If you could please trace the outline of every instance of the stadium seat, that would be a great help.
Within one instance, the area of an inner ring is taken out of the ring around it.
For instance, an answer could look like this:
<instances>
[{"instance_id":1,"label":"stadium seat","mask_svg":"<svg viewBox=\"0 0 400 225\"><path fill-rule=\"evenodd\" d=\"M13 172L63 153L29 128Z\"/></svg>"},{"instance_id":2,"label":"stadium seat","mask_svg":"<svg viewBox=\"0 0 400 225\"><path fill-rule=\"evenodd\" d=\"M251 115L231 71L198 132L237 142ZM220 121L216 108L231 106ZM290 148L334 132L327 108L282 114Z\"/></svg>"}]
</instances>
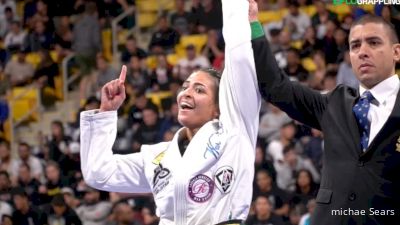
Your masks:
<instances>
[{"instance_id":1,"label":"stadium seat","mask_svg":"<svg viewBox=\"0 0 400 225\"><path fill-rule=\"evenodd\" d=\"M168 91L162 91L158 92L151 92L146 94L146 97L150 99L157 106L161 113L162 111L162 106L161 104L163 99L168 98L172 96L172 93Z\"/></svg>"},{"instance_id":2,"label":"stadium seat","mask_svg":"<svg viewBox=\"0 0 400 225\"><path fill-rule=\"evenodd\" d=\"M302 40L297 40L299 41L292 41L291 44L292 47L297 49L300 50L302 48L303 42Z\"/></svg>"},{"instance_id":3,"label":"stadium seat","mask_svg":"<svg viewBox=\"0 0 400 225\"><path fill-rule=\"evenodd\" d=\"M312 17L316 12L316 7L313 5L309 5L311 6L304 6L300 7L300 10L305 13L309 16Z\"/></svg>"},{"instance_id":4,"label":"stadium seat","mask_svg":"<svg viewBox=\"0 0 400 225\"><path fill-rule=\"evenodd\" d=\"M30 89L23 87L16 87L12 89L12 98L14 98L18 96L20 96L18 99L13 101L12 108L12 118L16 121L22 119L28 112L36 107L39 99L38 93L37 89ZM37 122L39 117L38 112L33 112L32 115L28 116L28 119L31 119ZM23 95L21 94L24 93Z\"/></svg>"},{"instance_id":5,"label":"stadium seat","mask_svg":"<svg viewBox=\"0 0 400 225\"><path fill-rule=\"evenodd\" d=\"M266 23L275 22L281 21L284 16L283 13L283 11L281 10L275 11L269 10L267 11L260 11L259 14L259 20L262 24Z\"/></svg>"},{"instance_id":6,"label":"stadium seat","mask_svg":"<svg viewBox=\"0 0 400 225\"><path fill-rule=\"evenodd\" d=\"M149 56L148 58L147 56L146 63L147 67L152 70L153 69L155 69L157 65L157 60L155 56Z\"/></svg>"},{"instance_id":7,"label":"stadium seat","mask_svg":"<svg viewBox=\"0 0 400 225\"><path fill-rule=\"evenodd\" d=\"M180 58L178 55L179 54L168 54L167 57L167 61L170 65L175 66Z\"/></svg>"},{"instance_id":8,"label":"stadium seat","mask_svg":"<svg viewBox=\"0 0 400 225\"><path fill-rule=\"evenodd\" d=\"M103 54L106 59L110 61L112 60L112 34L111 29L104 29L101 34L102 36L102 40Z\"/></svg>"},{"instance_id":9,"label":"stadium seat","mask_svg":"<svg viewBox=\"0 0 400 225\"><path fill-rule=\"evenodd\" d=\"M158 17L156 12L139 12L138 15L138 26L141 28L147 28L155 26L155 25L157 22Z\"/></svg>"},{"instance_id":10,"label":"stadium seat","mask_svg":"<svg viewBox=\"0 0 400 225\"><path fill-rule=\"evenodd\" d=\"M158 0L136 0L136 4L139 11L140 12L152 12L150 11L157 12L159 9L159 4Z\"/></svg>"},{"instance_id":11,"label":"stadium seat","mask_svg":"<svg viewBox=\"0 0 400 225\"><path fill-rule=\"evenodd\" d=\"M185 48L189 45L191 44L195 46L197 55L198 54L200 54L203 48L206 44L208 39L207 35L203 34L198 34L200 35L186 35L181 37L180 40L179 44L175 47L176 54L180 57L184 57L185 55Z\"/></svg>"},{"instance_id":12,"label":"stadium seat","mask_svg":"<svg viewBox=\"0 0 400 225\"><path fill-rule=\"evenodd\" d=\"M314 62L311 58L308 57L301 60L303 61L301 62L303 67L308 71L310 72L314 72L316 70L316 66Z\"/></svg>"}]
</instances>

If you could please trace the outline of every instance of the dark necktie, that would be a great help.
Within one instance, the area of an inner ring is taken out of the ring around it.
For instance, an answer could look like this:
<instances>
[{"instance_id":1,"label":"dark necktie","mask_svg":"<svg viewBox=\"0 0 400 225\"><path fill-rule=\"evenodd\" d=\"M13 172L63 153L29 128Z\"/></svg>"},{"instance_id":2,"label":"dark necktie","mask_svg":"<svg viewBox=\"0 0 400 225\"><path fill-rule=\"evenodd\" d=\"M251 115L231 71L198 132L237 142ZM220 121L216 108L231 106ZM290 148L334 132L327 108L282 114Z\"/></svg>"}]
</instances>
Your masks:
<instances>
[{"instance_id":1,"label":"dark necktie","mask_svg":"<svg viewBox=\"0 0 400 225\"><path fill-rule=\"evenodd\" d=\"M353 110L355 116L361 132L361 146L363 151L365 152L368 146L369 137L370 129L370 122L368 119L368 113L370 108L370 104L374 98L372 94L368 91L365 91L360 98L358 102L354 105Z\"/></svg>"}]
</instances>

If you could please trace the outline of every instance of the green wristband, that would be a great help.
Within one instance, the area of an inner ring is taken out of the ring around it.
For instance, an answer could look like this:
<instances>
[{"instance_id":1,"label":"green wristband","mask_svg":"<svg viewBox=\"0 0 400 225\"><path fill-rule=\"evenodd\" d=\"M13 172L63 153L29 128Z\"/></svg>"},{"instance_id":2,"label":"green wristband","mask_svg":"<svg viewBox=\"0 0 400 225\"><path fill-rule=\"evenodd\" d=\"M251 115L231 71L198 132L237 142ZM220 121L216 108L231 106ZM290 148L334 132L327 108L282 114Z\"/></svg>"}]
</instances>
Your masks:
<instances>
[{"instance_id":1,"label":"green wristband","mask_svg":"<svg viewBox=\"0 0 400 225\"><path fill-rule=\"evenodd\" d=\"M251 27L251 35L252 40L258 38L262 36L265 36L263 28L260 22L259 21L255 21L250 23Z\"/></svg>"}]
</instances>

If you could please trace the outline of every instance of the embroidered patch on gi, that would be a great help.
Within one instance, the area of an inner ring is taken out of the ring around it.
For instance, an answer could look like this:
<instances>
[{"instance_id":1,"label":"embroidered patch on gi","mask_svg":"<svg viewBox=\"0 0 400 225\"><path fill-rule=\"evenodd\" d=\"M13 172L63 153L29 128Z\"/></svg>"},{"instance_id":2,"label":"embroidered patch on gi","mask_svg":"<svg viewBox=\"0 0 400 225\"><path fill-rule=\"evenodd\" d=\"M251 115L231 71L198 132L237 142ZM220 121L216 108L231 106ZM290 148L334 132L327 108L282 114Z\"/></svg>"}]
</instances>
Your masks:
<instances>
[{"instance_id":1,"label":"embroidered patch on gi","mask_svg":"<svg viewBox=\"0 0 400 225\"><path fill-rule=\"evenodd\" d=\"M153 159L152 163L156 165L159 165L161 161L164 157L165 153L165 151L164 151L159 154Z\"/></svg>"},{"instance_id":2,"label":"embroidered patch on gi","mask_svg":"<svg viewBox=\"0 0 400 225\"><path fill-rule=\"evenodd\" d=\"M218 168L215 174L216 186L222 193L228 193L231 191L235 178L233 168L229 166L225 166Z\"/></svg>"},{"instance_id":3,"label":"embroidered patch on gi","mask_svg":"<svg viewBox=\"0 0 400 225\"><path fill-rule=\"evenodd\" d=\"M161 163L156 167L154 171L153 184L153 190L154 194L157 194L166 187L169 183L170 177L171 177L170 170L166 168L163 167Z\"/></svg>"},{"instance_id":4,"label":"embroidered patch on gi","mask_svg":"<svg viewBox=\"0 0 400 225\"><path fill-rule=\"evenodd\" d=\"M220 153L219 151L221 146L221 142L220 138L222 133L223 133L222 124L220 127L215 133L211 134L208 140L207 144L206 149L203 156L206 160L207 158L207 154L211 154L216 159L217 159Z\"/></svg>"},{"instance_id":5,"label":"embroidered patch on gi","mask_svg":"<svg viewBox=\"0 0 400 225\"><path fill-rule=\"evenodd\" d=\"M201 203L205 202L211 198L213 194L215 184L211 178L205 175L201 174L199 174L191 179L189 183L188 192L189 196L192 200L196 202Z\"/></svg>"}]
</instances>

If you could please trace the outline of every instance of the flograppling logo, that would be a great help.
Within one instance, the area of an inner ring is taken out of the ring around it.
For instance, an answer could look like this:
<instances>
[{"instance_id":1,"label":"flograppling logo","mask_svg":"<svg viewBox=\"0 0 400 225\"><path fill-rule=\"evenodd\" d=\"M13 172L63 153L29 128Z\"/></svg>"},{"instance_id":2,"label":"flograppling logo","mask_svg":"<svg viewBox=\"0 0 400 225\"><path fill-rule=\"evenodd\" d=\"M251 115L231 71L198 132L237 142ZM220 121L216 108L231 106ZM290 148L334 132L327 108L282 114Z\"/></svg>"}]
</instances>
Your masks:
<instances>
[{"instance_id":1,"label":"flograppling logo","mask_svg":"<svg viewBox=\"0 0 400 225\"><path fill-rule=\"evenodd\" d=\"M377 4L392 5L396 5L400 4L400 0L333 0L333 5L339 5L343 4L350 5L366 5L373 4L373 5Z\"/></svg>"}]
</instances>

